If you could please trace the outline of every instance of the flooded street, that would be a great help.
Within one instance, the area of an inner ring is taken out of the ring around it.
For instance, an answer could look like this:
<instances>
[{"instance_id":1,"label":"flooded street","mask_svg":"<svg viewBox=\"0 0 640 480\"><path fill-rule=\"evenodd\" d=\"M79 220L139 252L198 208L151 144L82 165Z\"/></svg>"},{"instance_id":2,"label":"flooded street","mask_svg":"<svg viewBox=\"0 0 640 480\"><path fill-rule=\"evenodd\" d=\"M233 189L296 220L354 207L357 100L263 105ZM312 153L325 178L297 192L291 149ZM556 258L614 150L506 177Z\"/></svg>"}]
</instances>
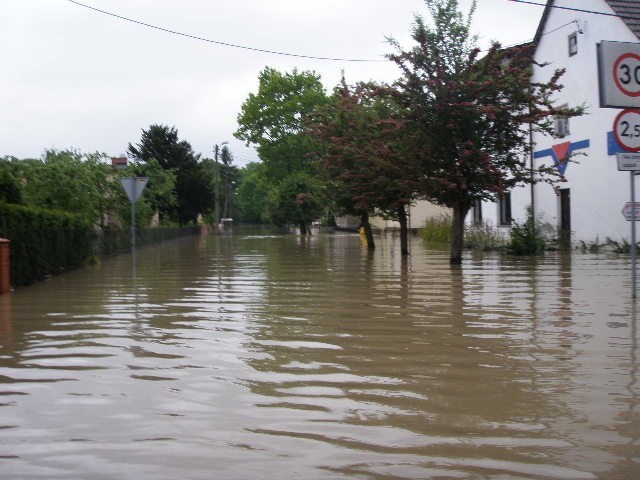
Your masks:
<instances>
[{"instance_id":1,"label":"flooded street","mask_svg":"<svg viewBox=\"0 0 640 480\"><path fill-rule=\"evenodd\" d=\"M534 259L467 253L462 268L450 268L447 251L427 250L420 238L413 238L409 260L400 258L398 238L383 236L373 257L366 254L357 235L320 233L308 239L278 232L236 229L233 235L191 237L138 250L134 267L131 255L124 255L0 297L0 479L430 479L631 479L640 477L640 386L637 312L631 298L629 257L603 254L552 254Z\"/></svg>"}]
</instances>

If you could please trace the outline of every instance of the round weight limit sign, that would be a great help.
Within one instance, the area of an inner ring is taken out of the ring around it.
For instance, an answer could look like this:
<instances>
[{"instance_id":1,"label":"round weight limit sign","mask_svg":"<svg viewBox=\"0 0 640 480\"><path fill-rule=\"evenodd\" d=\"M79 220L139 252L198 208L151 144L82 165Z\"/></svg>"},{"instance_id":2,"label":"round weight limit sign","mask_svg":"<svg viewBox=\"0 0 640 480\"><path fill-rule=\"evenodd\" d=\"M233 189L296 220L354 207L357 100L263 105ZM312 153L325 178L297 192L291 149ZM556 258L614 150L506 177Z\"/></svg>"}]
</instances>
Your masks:
<instances>
[{"instance_id":1,"label":"round weight limit sign","mask_svg":"<svg viewBox=\"0 0 640 480\"><path fill-rule=\"evenodd\" d=\"M614 121L613 129L615 137L619 144L628 152L640 152L640 109L624 109L616 117Z\"/></svg>"},{"instance_id":2,"label":"round weight limit sign","mask_svg":"<svg viewBox=\"0 0 640 480\"><path fill-rule=\"evenodd\" d=\"M624 94L631 97L636 97L640 96L640 56L634 53L627 53L618 57L614 65L613 72L615 83L619 90Z\"/></svg>"}]
</instances>

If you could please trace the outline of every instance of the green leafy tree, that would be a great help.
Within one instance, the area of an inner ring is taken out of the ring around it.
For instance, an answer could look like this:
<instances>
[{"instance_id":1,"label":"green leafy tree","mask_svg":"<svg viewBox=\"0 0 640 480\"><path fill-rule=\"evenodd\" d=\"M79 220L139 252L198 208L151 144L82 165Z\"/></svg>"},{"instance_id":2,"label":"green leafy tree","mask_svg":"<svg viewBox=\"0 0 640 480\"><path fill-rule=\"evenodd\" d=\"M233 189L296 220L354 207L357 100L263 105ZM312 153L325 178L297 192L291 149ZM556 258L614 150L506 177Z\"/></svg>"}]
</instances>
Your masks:
<instances>
[{"instance_id":1,"label":"green leafy tree","mask_svg":"<svg viewBox=\"0 0 640 480\"><path fill-rule=\"evenodd\" d=\"M192 223L193 224L197 223L199 213L205 215L210 211L214 192L212 191L210 178L206 175L206 171L200 164L183 172L179 172L177 177L176 188L176 195L178 202L178 221L182 224Z\"/></svg>"},{"instance_id":2,"label":"green leafy tree","mask_svg":"<svg viewBox=\"0 0 640 480\"><path fill-rule=\"evenodd\" d=\"M145 177L149 179L142 196L136 206L136 213L138 221L141 225L149 224L154 214L164 211L170 211L175 207L177 200L175 191L176 175L172 170L163 169L157 160L151 159L146 162L132 162L124 169L118 171L118 177ZM127 225L130 221L130 203L121 184L115 197L118 205L117 211L122 222Z\"/></svg>"},{"instance_id":3,"label":"green leafy tree","mask_svg":"<svg viewBox=\"0 0 640 480\"><path fill-rule=\"evenodd\" d=\"M12 167L11 160L10 158L0 159L0 202L18 204L22 203L22 196L21 187Z\"/></svg>"},{"instance_id":4,"label":"green leafy tree","mask_svg":"<svg viewBox=\"0 0 640 480\"><path fill-rule=\"evenodd\" d=\"M321 186L318 177L312 176L305 172L301 171L290 174L276 185L270 188L267 205L268 209L268 217L271 222L277 225L283 225L289 222L297 223L301 228L301 233L305 234L305 227L322 214L322 205L318 199L322 197L317 192Z\"/></svg>"},{"instance_id":5,"label":"green leafy tree","mask_svg":"<svg viewBox=\"0 0 640 480\"><path fill-rule=\"evenodd\" d=\"M427 26L420 16L416 16L411 38L417 43L412 49L405 51L392 39L397 52L388 57L402 69L403 76L397 83L399 101L404 105L407 119L422 135L421 146L416 152L421 163L420 176L424 196L434 202L451 208L453 213L452 230L451 263L461 263L465 218L474 200L490 200L516 186L534 181L554 183L563 180L557 169L544 165L532 172L526 162L529 145L529 126L535 131L551 133L552 119L555 115L572 116L580 114L582 109L555 107L552 95L561 89L559 81L563 71L555 71L547 82L532 82L533 67L542 67L533 60L533 44L505 50L495 43L482 59L470 30L470 21L475 5L475 1L467 18L459 11L457 0L425 0L433 21L433 27Z\"/></svg>"},{"instance_id":6,"label":"green leafy tree","mask_svg":"<svg viewBox=\"0 0 640 480\"><path fill-rule=\"evenodd\" d=\"M268 213L266 210L266 200L269 196L269 185L264 172L265 168L263 163L253 162L239 170L239 177L237 190L236 209L236 216L240 222L252 224L260 224L268 221Z\"/></svg>"},{"instance_id":7,"label":"green leafy tree","mask_svg":"<svg viewBox=\"0 0 640 480\"><path fill-rule=\"evenodd\" d=\"M39 208L60 210L82 215L85 221L107 227L114 217L119 223L128 224L130 217L130 203L120 182L120 177L149 177L149 182L137 206L137 214L141 224L149 223L154 213L164 208L171 208L175 203L175 175L172 171L163 169L155 159L145 162L132 162L125 169L113 170L103 153L83 154L75 151L47 151L42 159L6 159L0 162L0 171L6 166L13 177L20 179L19 183L24 184L21 191L22 203Z\"/></svg>"},{"instance_id":8,"label":"green leafy tree","mask_svg":"<svg viewBox=\"0 0 640 480\"><path fill-rule=\"evenodd\" d=\"M165 170L173 172L176 178L175 187L176 202L166 201L159 204L161 218L165 216L176 222L183 224L196 222L198 214L206 214L212 208L213 193L211 183L199 161L200 156L194 153L190 144L184 140L179 140L178 132L175 128L164 125L154 124L142 132L141 141L135 146L130 143L128 147L128 152L134 159L144 162L155 160Z\"/></svg>"},{"instance_id":9,"label":"green leafy tree","mask_svg":"<svg viewBox=\"0 0 640 480\"><path fill-rule=\"evenodd\" d=\"M111 167L104 162L105 155L100 153L84 154L71 150L47 150L42 159L14 160L16 174L23 184L22 197L25 204L38 207L65 211L82 215L86 221L98 224L111 207L109 200L111 194L116 188L114 179L110 177Z\"/></svg>"},{"instance_id":10,"label":"green leafy tree","mask_svg":"<svg viewBox=\"0 0 640 480\"><path fill-rule=\"evenodd\" d=\"M271 203L272 208L278 208L279 212L273 212L273 218L287 217L287 221L298 222L302 234L307 232L307 223L317 209L319 199L315 197L312 187L317 176L317 169L308 156L314 149L312 140L304 128L304 119L327 101L327 97L319 76L312 72L299 72L283 73L271 68L267 68L260 73L258 92L249 96L242 106L238 119L239 128L234 135L238 138L256 146L259 155L265 166L265 178L274 187L275 197L279 200ZM291 188L301 189L291 193Z\"/></svg>"},{"instance_id":11,"label":"green leafy tree","mask_svg":"<svg viewBox=\"0 0 640 480\"><path fill-rule=\"evenodd\" d=\"M216 223L222 218L234 218L235 201L241 174L239 169L235 166L230 164L229 158L225 164L225 159L219 162L209 158L205 158L201 161L205 177L209 184L209 189L214 192L214 200L216 192L218 195L218 214L220 218L214 220L215 214L210 216L211 223ZM216 180L218 183L217 190L215 184Z\"/></svg>"},{"instance_id":12,"label":"green leafy tree","mask_svg":"<svg viewBox=\"0 0 640 480\"><path fill-rule=\"evenodd\" d=\"M151 124L148 129L142 131L141 142L134 146L129 142L128 149L128 153L135 159L146 162L151 159L155 159L163 169L168 170L186 171L197 165L199 156L194 153L190 144L184 140L179 140L177 128L159 124Z\"/></svg>"}]
</instances>

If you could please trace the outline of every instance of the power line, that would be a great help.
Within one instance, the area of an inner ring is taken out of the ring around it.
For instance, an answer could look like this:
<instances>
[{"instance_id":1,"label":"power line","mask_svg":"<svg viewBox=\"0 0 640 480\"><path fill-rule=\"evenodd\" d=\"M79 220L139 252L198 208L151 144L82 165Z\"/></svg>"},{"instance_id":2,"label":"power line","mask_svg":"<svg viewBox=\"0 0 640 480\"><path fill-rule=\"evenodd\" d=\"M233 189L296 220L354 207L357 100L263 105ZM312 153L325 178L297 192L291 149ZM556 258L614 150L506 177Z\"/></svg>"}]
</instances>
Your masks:
<instances>
[{"instance_id":1,"label":"power line","mask_svg":"<svg viewBox=\"0 0 640 480\"><path fill-rule=\"evenodd\" d=\"M547 31L544 32L543 35L547 35L555 32L565 27L573 24L577 22L577 20L573 20L569 22L558 27L557 27L554 29Z\"/></svg>"},{"instance_id":2,"label":"power line","mask_svg":"<svg viewBox=\"0 0 640 480\"><path fill-rule=\"evenodd\" d=\"M598 15L606 16L615 17L623 19L640 19L640 17L636 15L621 15L614 13L602 12L572 7L561 6L557 5L551 5L551 8L556 8L556 9L572 11L583 13L588 13ZM507 0L515 3L519 3L533 5L542 7L546 7L547 5L528 0Z\"/></svg>"},{"instance_id":3,"label":"power line","mask_svg":"<svg viewBox=\"0 0 640 480\"><path fill-rule=\"evenodd\" d=\"M380 62L388 60L338 58L332 57L323 57L290 53L263 49L242 45L229 43L197 36L180 32L166 28L154 25L99 9L79 2L74 0L66 0L70 3L122 20L168 33L196 40L228 47L241 49L258 52L276 55L327 61L352 62Z\"/></svg>"}]
</instances>

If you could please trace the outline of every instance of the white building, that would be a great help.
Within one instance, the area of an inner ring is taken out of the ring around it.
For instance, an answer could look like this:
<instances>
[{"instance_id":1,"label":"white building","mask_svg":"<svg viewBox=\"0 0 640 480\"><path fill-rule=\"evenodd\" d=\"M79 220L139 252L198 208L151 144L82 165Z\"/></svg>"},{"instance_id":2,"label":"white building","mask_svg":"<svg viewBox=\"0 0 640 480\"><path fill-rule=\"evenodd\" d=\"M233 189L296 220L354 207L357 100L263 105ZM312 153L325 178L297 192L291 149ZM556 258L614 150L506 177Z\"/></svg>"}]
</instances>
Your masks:
<instances>
[{"instance_id":1,"label":"white building","mask_svg":"<svg viewBox=\"0 0 640 480\"><path fill-rule=\"evenodd\" d=\"M408 228L411 230L419 229L424 227L427 219L446 216L450 216L450 211L448 208L436 205L426 201L419 201L408 208ZM384 230L394 230L399 229L399 225L398 221L388 220L378 216L372 216L370 222L373 228Z\"/></svg>"},{"instance_id":2,"label":"white building","mask_svg":"<svg viewBox=\"0 0 640 480\"><path fill-rule=\"evenodd\" d=\"M565 68L566 72L561 81L565 88L557 96L558 105L586 106L586 115L565 120L558 119L556 123L557 139L538 134L533 136L533 164L554 162L568 181L560 185L560 191L557 195L549 185L543 184L514 189L495 203L485 203L469 215L469 222L482 218L508 230L512 218L522 222L526 215L526 207L533 203L536 214L541 216L543 223L574 244L580 241L591 243L597 240L601 243L608 237L618 241L630 238L630 228L622 213L625 204L630 198L630 173L617 171L616 152L621 150L612 133L612 126L619 109L600 107L597 46L602 41L639 43L640 34L640 0L548 0L535 37L535 60L550 65L536 70L533 81L548 81L556 68ZM567 162L563 161L568 153L579 154Z\"/></svg>"},{"instance_id":3,"label":"white building","mask_svg":"<svg viewBox=\"0 0 640 480\"><path fill-rule=\"evenodd\" d=\"M441 217L450 215L450 210L426 201L417 201L408 208L408 228L411 230L416 230L424 227L427 219ZM390 230L396 230L400 229L399 222L392 220L387 220L380 216L372 215L370 218L370 223L373 229L385 231ZM360 224L360 218L352 216L342 216L336 218L336 223L339 228L355 230Z\"/></svg>"}]
</instances>

